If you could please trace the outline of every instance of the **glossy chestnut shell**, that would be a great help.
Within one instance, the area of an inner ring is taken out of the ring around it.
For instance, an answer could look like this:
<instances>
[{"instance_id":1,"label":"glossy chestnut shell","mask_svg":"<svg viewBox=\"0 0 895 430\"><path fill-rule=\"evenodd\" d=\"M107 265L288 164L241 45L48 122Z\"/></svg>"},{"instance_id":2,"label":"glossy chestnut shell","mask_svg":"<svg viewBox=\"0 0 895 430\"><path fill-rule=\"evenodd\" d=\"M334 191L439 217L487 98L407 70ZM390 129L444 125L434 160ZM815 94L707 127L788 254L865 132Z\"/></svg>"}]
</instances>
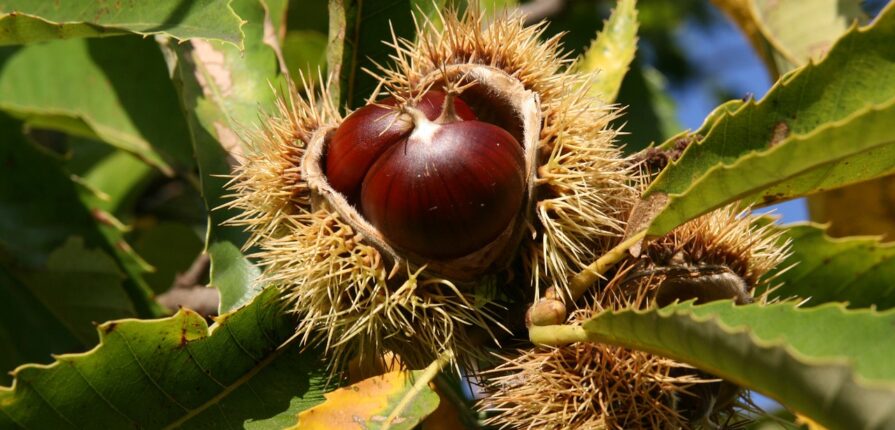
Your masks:
<instances>
[{"instance_id":1,"label":"glossy chestnut shell","mask_svg":"<svg viewBox=\"0 0 895 430\"><path fill-rule=\"evenodd\" d=\"M424 95L416 106L407 106L404 113L386 106L395 104L394 98L383 101L382 106L369 105L353 113L335 131L326 155L326 176L332 188L344 195L349 202L359 207L361 213L393 246L427 258L448 259L464 256L484 247L506 230L519 212L525 196L525 160L521 146L510 133L495 125L475 120L475 115L461 99L435 90Z\"/></svg>"},{"instance_id":2,"label":"glossy chestnut shell","mask_svg":"<svg viewBox=\"0 0 895 430\"><path fill-rule=\"evenodd\" d=\"M484 275L504 268L513 261L519 252L518 245L531 230L527 228L533 222L534 212L531 206L535 199L538 154L542 120L538 95L525 88L518 79L496 68L475 64L452 64L433 74L421 77L417 87L443 87L464 88L459 97L472 110L464 112L463 104L454 101L454 121L475 117L508 132L518 142L524 157L522 202L513 218L491 242L467 254L456 257L443 257L473 246L457 246L449 253L433 248L446 247L451 244L424 239L418 241L425 244L421 252L415 252L394 240L395 234L385 235L379 226L372 224L369 214L363 214L361 198L362 184L376 160L360 175L360 184L349 197L350 191L339 191L334 188L330 176L343 174L342 167L327 168L334 165L334 152L336 134L346 121L321 127L310 137L302 159L301 174L309 187L313 211L321 210L338 215L340 219L351 227L357 238L376 248L389 270L387 276L392 277L425 267L428 274L439 276L459 285L473 285ZM418 131L419 117L431 124L430 118L437 116L428 111L425 103L411 104L390 109L387 103L398 103L384 100L378 105L405 116L406 124L413 124L412 132ZM476 224L491 222L490 218L499 212L485 213L484 218L474 220ZM410 133L396 140L395 145L410 138ZM421 115L411 115L413 111L425 112ZM421 96L423 103L431 95ZM422 129L432 131L431 126Z\"/></svg>"},{"instance_id":3,"label":"glossy chestnut shell","mask_svg":"<svg viewBox=\"0 0 895 430\"><path fill-rule=\"evenodd\" d=\"M409 137L388 148L370 169L363 182L361 196L362 212L381 233L398 247L423 256L439 259L459 257L473 252L489 243L504 231L519 211L523 201L525 186L524 171L525 163L521 146L508 132L494 125L474 120L445 123L418 123Z\"/></svg>"},{"instance_id":4,"label":"glossy chestnut shell","mask_svg":"<svg viewBox=\"0 0 895 430\"><path fill-rule=\"evenodd\" d=\"M376 104L368 105L357 110L347 117L336 130L327 150L325 171L330 185L337 191L346 196L351 204L357 204L362 181L367 171L381 154L400 139L405 137L413 130L413 123L410 118L389 107L397 105L397 99L389 97ZM429 120L434 120L441 114L446 95L444 92L433 90L422 96L415 108L424 113ZM462 120L476 119L475 113L459 98L454 98L454 110Z\"/></svg>"}]
</instances>

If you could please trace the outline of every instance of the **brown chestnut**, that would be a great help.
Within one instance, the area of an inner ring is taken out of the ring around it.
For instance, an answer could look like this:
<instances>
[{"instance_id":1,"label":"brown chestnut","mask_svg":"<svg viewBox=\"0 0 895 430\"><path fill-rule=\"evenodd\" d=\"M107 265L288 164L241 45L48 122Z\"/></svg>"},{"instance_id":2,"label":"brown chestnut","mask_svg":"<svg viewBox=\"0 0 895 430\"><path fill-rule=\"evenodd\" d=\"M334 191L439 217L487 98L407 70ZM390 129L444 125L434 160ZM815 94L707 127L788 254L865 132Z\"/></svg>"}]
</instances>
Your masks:
<instances>
[{"instance_id":1,"label":"brown chestnut","mask_svg":"<svg viewBox=\"0 0 895 430\"><path fill-rule=\"evenodd\" d=\"M417 111L413 115L414 127L410 135L390 147L378 158L364 178L361 194L362 213L389 241L398 247L428 258L447 259L467 255L492 242L507 228L520 210L525 188L523 148L510 133L500 127L475 120L463 121L449 115L443 115L433 122Z\"/></svg>"},{"instance_id":2,"label":"brown chestnut","mask_svg":"<svg viewBox=\"0 0 895 430\"><path fill-rule=\"evenodd\" d=\"M397 104L397 100L391 97L374 104L360 108L347 117L334 133L327 150L326 165L327 180L332 188L347 197L351 204L357 204L363 178L370 167L384 151L412 130L413 124L410 118L389 107ZM433 120L441 114L446 94L440 91L430 91L423 95L415 108L424 113L428 119ZM454 110L461 119L467 120L477 118L469 106L458 98L454 98Z\"/></svg>"},{"instance_id":3,"label":"brown chestnut","mask_svg":"<svg viewBox=\"0 0 895 430\"><path fill-rule=\"evenodd\" d=\"M495 125L476 120L473 111L458 97L431 90L423 96L417 105L405 107L404 112L388 109L397 102L392 98L354 111L336 130L328 146L326 157L326 177L331 187L345 196L391 245L422 257L443 260L466 256L486 246L507 230L520 210L525 194L525 162L522 147L510 133Z\"/></svg>"}]
</instances>

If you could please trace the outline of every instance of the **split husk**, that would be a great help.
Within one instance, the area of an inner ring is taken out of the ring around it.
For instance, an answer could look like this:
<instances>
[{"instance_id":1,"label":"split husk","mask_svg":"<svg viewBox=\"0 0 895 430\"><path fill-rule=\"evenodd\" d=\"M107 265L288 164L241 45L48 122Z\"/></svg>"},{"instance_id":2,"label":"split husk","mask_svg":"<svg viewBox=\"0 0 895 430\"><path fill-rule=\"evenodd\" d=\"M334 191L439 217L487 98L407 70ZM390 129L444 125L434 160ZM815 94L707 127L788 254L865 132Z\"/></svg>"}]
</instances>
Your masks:
<instances>
[{"instance_id":1,"label":"split husk","mask_svg":"<svg viewBox=\"0 0 895 430\"><path fill-rule=\"evenodd\" d=\"M542 41L543 26L524 27L522 17L500 17L486 24L480 15L448 12L441 17L442 29L426 23L420 25L416 41L393 40L395 67L379 71L382 89L404 102L395 108L401 109L432 87L464 87L462 96L483 120L504 127L525 146L528 189L524 208L495 242L473 254L450 261L427 260L390 245L364 218L327 184L321 162L329 136L342 120L325 91L285 97L264 128L253 137L254 149L240 165L231 184L235 197L230 206L243 211L229 223L247 228L252 234L247 246L264 270L260 283L277 285L302 319L297 329L307 342L322 342L339 363L350 357L376 357L389 350L398 353L409 366L423 365L448 349L461 361L470 361L483 355L482 343L494 345L507 325L522 325L523 313L497 318L507 299L529 300L546 287L566 288L569 278L624 235L624 220L636 193L637 165L624 157L614 142L617 132L609 126L619 111L587 95L586 85L593 76L569 71L570 61L562 54L558 37Z\"/></svg>"}]
</instances>

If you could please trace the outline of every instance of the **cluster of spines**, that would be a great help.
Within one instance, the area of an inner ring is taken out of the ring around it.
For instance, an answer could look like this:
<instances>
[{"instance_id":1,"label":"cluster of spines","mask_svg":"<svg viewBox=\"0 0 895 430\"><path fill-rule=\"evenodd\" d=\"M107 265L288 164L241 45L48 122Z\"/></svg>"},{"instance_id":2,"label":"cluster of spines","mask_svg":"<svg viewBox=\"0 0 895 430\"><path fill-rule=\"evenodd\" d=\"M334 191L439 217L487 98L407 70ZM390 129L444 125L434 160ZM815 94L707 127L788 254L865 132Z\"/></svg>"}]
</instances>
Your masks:
<instances>
[{"instance_id":1,"label":"cluster of spines","mask_svg":"<svg viewBox=\"0 0 895 430\"><path fill-rule=\"evenodd\" d=\"M751 288L771 279L764 279L764 275L777 266L787 257L789 246L785 243L781 243L782 232L776 231L773 223L769 222L759 225L757 217L745 211L739 211L733 206L727 206L690 221L679 227L667 235L652 241L644 248L644 252L652 265L668 265L669 259L677 255L681 256L683 263L692 266L708 265L725 267L738 276Z\"/></svg>"},{"instance_id":2,"label":"cluster of spines","mask_svg":"<svg viewBox=\"0 0 895 430\"><path fill-rule=\"evenodd\" d=\"M249 249L267 239L275 239L289 233L299 221L294 218L310 211L310 191L301 174L301 162L310 136L317 130L327 125L339 122L342 118L326 93L328 85L324 84L321 93L316 93L312 86L305 84L305 95L296 94L294 86L290 85L285 91L277 91L276 113L264 113L260 128L247 131L248 149L235 169L228 186L232 193L224 197L231 199L224 207L238 210L236 215L226 224L245 228L251 235L243 248ZM259 259L263 262L265 255L260 254ZM304 76L300 76L302 83L306 81Z\"/></svg>"},{"instance_id":3,"label":"cluster of spines","mask_svg":"<svg viewBox=\"0 0 895 430\"><path fill-rule=\"evenodd\" d=\"M624 232L624 220L635 196L639 173L635 163L624 157L614 142L617 132L610 124L620 114L617 109L588 96L588 84L594 76L571 71L572 62L562 50L559 35L543 40L545 24L525 26L523 17L504 17L485 23L482 15L473 11L462 16L448 12L440 16L441 28L426 21L416 43L399 40L392 41L397 67L380 71L382 84L393 94L412 94L430 85L425 79L434 76L446 64L477 64L501 69L517 79L528 89L538 94L543 118L539 145L538 200L535 206L538 236L527 243L524 263L536 292L541 286L566 288L571 274L585 267L618 240Z\"/></svg>"},{"instance_id":4,"label":"cluster of spines","mask_svg":"<svg viewBox=\"0 0 895 430\"><path fill-rule=\"evenodd\" d=\"M493 424L509 428L586 428L607 429L641 427L646 428L690 428L694 426L674 408L675 400L692 394L697 384L712 384L718 381L683 364L642 352L587 341L561 347L536 347L524 350L484 375L488 381L489 394L480 403L481 409L498 413L490 419ZM757 226L756 217L730 206L717 210L689 222L647 245L642 259L625 262L587 298L587 305L571 315L567 323L576 324L601 311L628 308L644 308L652 305L652 296L665 277L657 268L683 262L674 255L684 255L683 263L691 266L708 265L723 267L743 279L746 286L751 288L769 281L765 275L786 258L788 249L771 225ZM748 398L740 398L736 402L710 411L706 419L716 423L733 413L734 408L750 409ZM631 286L628 281L633 273L641 270L654 271L652 275L640 277Z\"/></svg>"}]
</instances>

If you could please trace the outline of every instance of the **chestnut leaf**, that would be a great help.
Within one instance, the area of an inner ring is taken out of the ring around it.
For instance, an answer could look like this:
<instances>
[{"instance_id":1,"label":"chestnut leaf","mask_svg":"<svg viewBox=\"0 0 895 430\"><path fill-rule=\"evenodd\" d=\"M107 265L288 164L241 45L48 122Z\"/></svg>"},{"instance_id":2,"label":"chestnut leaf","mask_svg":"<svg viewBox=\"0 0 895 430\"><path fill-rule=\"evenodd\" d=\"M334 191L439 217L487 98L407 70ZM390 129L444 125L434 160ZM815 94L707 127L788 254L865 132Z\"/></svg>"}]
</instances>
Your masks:
<instances>
[{"instance_id":1,"label":"chestnut leaf","mask_svg":"<svg viewBox=\"0 0 895 430\"><path fill-rule=\"evenodd\" d=\"M726 299L698 306L691 302L674 304L662 309L605 311L577 326L550 326L533 328L530 334L534 342L545 340L552 344L586 341L601 342L645 351L688 363L719 377L773 398L792 410L815 421L826 428L889 428L895 425L895 367L891 366L891 358L895 351L895 311L846 310L842 304L830 304L809 309L800 309L792 302L736 306Z\"/></svg>"},{"instance_id":2,"label":"chestnut leaf","mask_svg":"<svg viewBox=\"0 0 895 430\"><path fill-rule=\"evenodd\" d=\"M53 428L282 428L294 421L297 413L322 401L322 392L328 387L325 363L318 359L317 351L288 341L297 321L281 310L280 298L274 289L268 289L249 304L232 313L221 315L211 327L195 312L183 309L171 317L154 320L124 320L107 322L99 325L100 345L87 353L59 355L50 366L28 364L15 369L12 388L0 387L0 427Z\"/></svg>"},{"instance_id":3,"label":"chestnut leaf","mask_svg":"<svg viewBox=\"0 0 895 430\"><path fill-rule=\"evenodd\" d=\"M770 297L783 299L795 296L807 298L802 306L815 306L830 302L846 302L849 308L875 307L878 311L895 307L895 244L882 243L879 238L867 236L860 237L834 238L827 235L827 227L815 224L800 224L780 228L784 233L780 241L790 240L792 253L771 275L778 274L770 284L780 286L770 291Z\"/></svg>"},{"instance_id":4,"label":"chestnut leaf","mask_svg":"<svg viewBox=\"0 0 895 430\"><path fill-rule=\"evenodd\" d=\"M624 0L618 2L610 17L606 22L596 39L576 64L577 70L583 72L598 73L590 84L589 94L597 97L607 103L614 103L623 81L636 52L638 23L635 5L636 0Z\"/></svg>"},{"instance_id":5,"label":"chestnut leaf","mask_svg":"<svg viewBox=\"0 0 895 430\"><path fill-rule=\"evenodd\" d=\"M29 43L60 39L88 37L100 37L133 33L145 36L157 34L162 34L181 40L192 38L203 38L224 41L238 47L242 46L242 35L240 18L230 6L231 0L165 0L118 2L102 2L9 0L0 5L0 45Z\"/></svg>"},{"instance_id":6,"label":"chestnut leaf","mask_svg":"<svg viewBox=\"0 0 895 430\"><path fill-rule=\"evenodd\" d=\"M261 272L240 250L248 236L241 228L222 226L223 222L234 216L233 210L215 209L225 203L225 184L237 157L245 148L239 133L256 126L259 120L259 110L270 112L274 109L275 95L270 86L285 88L278 58L279 42L276 37L265 37L277 33L273 30L282 17L286 2L263 3L258 0L235 0L232 5L238 14L248 22L242 27L246 35L244 52L228 43L209 41L192 41L182 44L169 40L162 43L192 134L192 142L200 173L202 192L209 214L209 234L206 246L211 259L211 285L219 289L221 294L220 311L225 312L246 303L259 291L254 281Z\"/></svg>"},{"instance_id":7,"label":"chestnut leaf","mask_svg":"<svg viewBox=\"0 0 895 430\"><path fill-rule=\"evenodd\" d=\"M142 270L122 238L122 232L99 222L97 207L88 205L82 187L71 180L71 174L60 160L27 141L21 132L22 124L0 113L0 162L4 167L0 172L0 256L0 335L7 340L0 362L0 372L5 373L24 361L45 362L52 353L90 348L96 341L92 322L125 317L154 317L161 311L151 298L151 292L142 280Z\"/></svg>"},{"instance_id":8,"label":"chestnut leaf","mask_svg":"<svg viewBox=\"0 0 895 430\"><path fill-rule=\"evenodd\" d=\"M177 95L168 78L164 60L153 40L131 35L113 38L60 40L20 47L0 47L0 108L35 127L56 130L101 141L135 155L167 175L190 170L193 163L187 124L180 111Z\"/></svg>"},{"instance_id":9,"label":"chestnut leaf","mask_svg":"<svg viewBox=\"0 0 895 430\"><path fill-rule=\"evenodd\" d=\"M390 63L389 56L393 54L393 49L385 43L392 40L392 30L398 38L413 39L414 29L412 14L414 0L393 0L387 1L365 0L329 0L329 45L327 55L328 72L336 77L330 89L333 95L334 105L353 109L362 106L378 84L378 80L367 73L363 69L376 70L376 64L385 65Z\"/></svg>"},{"instance_id":10,"label":"chestnut leaf","mask_svg":"<svg viewBox=\"0 0 895 430\"><path fill-rule=\"evenodd\" d=\"M895 45L886 42L895 37L895 7L891 3L871 26L853 29L838 41L824 60L801 68L782 78L761 101L729 104L714 113L714 120L705 135L689 135L691 142L679 160L669 165L646 190L631 221L637 230L647 229L649 235L661 235L692 218L737 200L767 204L882 176L895 170L895 129L886 126L895 112L895 87L887 77L895 73ZM848 67L857 63L863 67Z\"/></svg>"}]
</instances>

